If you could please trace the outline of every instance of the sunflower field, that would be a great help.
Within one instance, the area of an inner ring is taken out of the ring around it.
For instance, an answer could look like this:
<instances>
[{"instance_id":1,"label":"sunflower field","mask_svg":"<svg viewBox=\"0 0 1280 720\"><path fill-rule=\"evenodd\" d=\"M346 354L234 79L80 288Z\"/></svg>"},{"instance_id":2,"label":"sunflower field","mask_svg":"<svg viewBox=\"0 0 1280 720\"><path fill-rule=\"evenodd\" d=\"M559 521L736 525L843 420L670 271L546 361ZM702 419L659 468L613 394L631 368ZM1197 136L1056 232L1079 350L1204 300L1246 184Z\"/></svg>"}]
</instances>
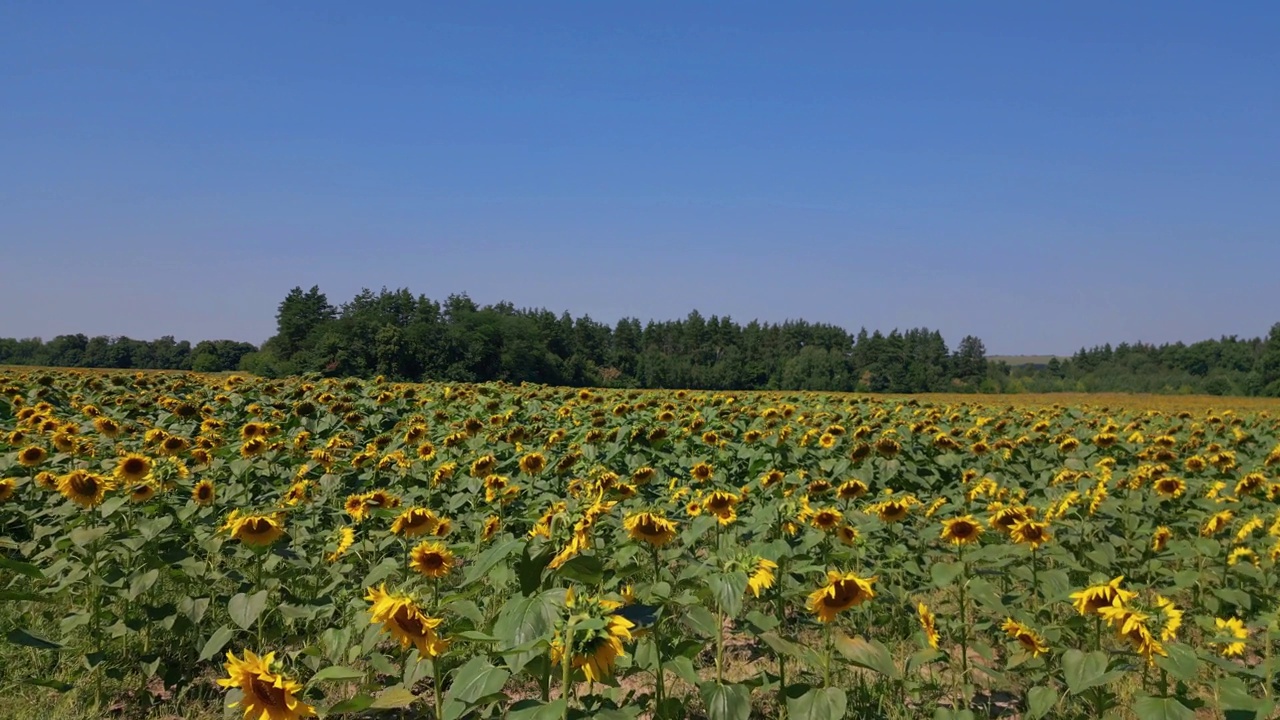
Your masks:
<instances>
[{"instance_id":1,"label":"sunflower field","mask_svg":"<svg viewBox=\"0 0 1280 720\"><path fill-rule=\"evenodd\" d=\"M1190 398L1134 399L955 397L563 389L540 386L414 384L332 379L0 370L0 716L37 709L46 717L238 717L273 720L309 717L707 718L1119 718L1274 717L1280 576L1280 424L1266 408Z\"/></svg>"}]
</instances>

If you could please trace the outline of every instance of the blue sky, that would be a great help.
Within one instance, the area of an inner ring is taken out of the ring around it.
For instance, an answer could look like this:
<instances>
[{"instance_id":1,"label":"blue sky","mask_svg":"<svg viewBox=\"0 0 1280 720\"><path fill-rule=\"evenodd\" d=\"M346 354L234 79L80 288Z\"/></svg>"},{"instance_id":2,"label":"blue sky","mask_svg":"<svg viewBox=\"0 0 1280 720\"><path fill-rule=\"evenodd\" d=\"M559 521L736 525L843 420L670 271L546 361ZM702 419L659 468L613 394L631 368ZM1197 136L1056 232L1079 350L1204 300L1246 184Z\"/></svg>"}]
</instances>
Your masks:
<instances>
[{"instance_id":1,"label":"blue sky","mask_svg":"<svg viewBox=\"0 0 1280 720\"><path fill-rule=\"evenodd\" d=\"M336 302L366 287L405 287L438 299L464 290L479 302L508 301L607 320L681 318L692 308L742 321L798 318L872 328L930 326L952 341L976 333L993 353L1063 353L1101 342L1197 340L1224 334L1261 335L1280 317L1280 5L1273 3L1076 2L710 3L94 2L0 4L0 336L87 334L262 340L273 333L275 307L290 287L318 284Z\"/></svg>"}]
</instances>

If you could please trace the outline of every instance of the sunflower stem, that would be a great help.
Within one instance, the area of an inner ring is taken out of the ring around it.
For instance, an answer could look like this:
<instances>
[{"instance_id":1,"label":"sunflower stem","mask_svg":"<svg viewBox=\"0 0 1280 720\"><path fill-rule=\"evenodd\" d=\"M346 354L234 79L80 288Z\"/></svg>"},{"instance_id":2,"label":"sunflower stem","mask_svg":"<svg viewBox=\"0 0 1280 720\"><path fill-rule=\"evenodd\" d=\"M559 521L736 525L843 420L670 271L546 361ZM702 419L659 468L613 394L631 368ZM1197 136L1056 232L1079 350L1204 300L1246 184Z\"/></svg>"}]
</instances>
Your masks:
<instances>
[{"instance_id":1,"label":"sunflower stem","mask_svg":"<svg viewBox=\"0 0 1280 720\"><path fill-rule=\"evenodd\" d=\"M433 691L434 707L436 720L443 718L443 700L441 663L442 657L438 656L431 659L433 675Z\"/></svg>"},{"instance_id":2,"label":"sunflower stem","mask_svg":"<svg viewBox=\"0 0 1280 720\"><path fill-rule=\"evenodd\" d=\"M724 637L724 615L722 611L717 610L716 618L717 626L717 633L716 656L715 660L717 679L717 684L723 684L723 659Z\"/></svg>"},{"instance_id":3,"label":"sunflower stem","mask_svg":"<svg viewBox=\"0 0 1280 720\"><path fill-rule=\"evenodd\" d=\"M655 715L660 715L665 694L665 680L663 662L663 651L661 629L661 612L654 622L653 635L655 649L656 667L656 696ZM660 561L658 547L651 545L651 552L654 570L654 584L660 581Z\"/></svg>"},{"instance_id":4,"label":"sunflower stem","mask_svg":"<svg viewBox=\"0 0 1280 720\"><path fill-rule=\"evenodd\" d=\"M566 625L565 636L565 642L561 660L562 682L561 693L565 703L562 713L562 720L568 720L572 697L572 671L573 637L575 621L571 616Z\"/></svg>"},{"instance_id":5,"label":"sunflower stem","mask_svg":"<svg viewBox=\"0 0 1280 720\"><path fill-rule=\"evenodd\" d=\"M968 678L968 634L969 630L966 593L968 578L967 566L964 559L963 544L957 546L958 559L962 566L962 580L959 586L959 603L961 632L960 633L961 659L961 673L960 677L961 693L964 708L967 709L969 705L969 700L967 688Z\"/></svg>"},{"instance_id":6,"label":"sunflower stem","mask_svg":"<svg viewBox=\"0 0 1280 720\"><path fill-rule=\"evenodd\" d=\"M832 622L825 623L824 632L823 675L823 688L830 688L831 662L833 639Z\"/></svg>"}]
</instances>

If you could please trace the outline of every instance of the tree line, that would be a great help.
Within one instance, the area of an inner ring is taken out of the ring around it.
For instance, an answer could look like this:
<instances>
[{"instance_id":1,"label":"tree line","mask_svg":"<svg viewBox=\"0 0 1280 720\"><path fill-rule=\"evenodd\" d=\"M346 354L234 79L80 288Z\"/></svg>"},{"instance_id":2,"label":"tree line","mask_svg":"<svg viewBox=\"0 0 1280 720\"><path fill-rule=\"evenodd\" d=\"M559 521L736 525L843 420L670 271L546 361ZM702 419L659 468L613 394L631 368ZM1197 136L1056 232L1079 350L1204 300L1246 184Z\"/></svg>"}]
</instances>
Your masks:
<instances>
[{"instance_id":1,"label":"tree line","mask_svg":"<svg viewBox=\"0 0 1280 720\"><path fill-rule=\"evenodd\" d=\"M202 341L194 345L168 336L153 341L65 334L43 343L40 339L0 339L0 364L106 368L175 369L209 372L238 370L271 377L312 373L330 376L384 377L399 381L532 382L559 385L732 390L769 389L880 392L1017 392L1076 391L1182 392L1280 396L1280 323L1266 337L1244 340L1232 336L1198 343L1103 345L1040 365L1013 366L988 360L982 340L968 335L952 350L938 331L926 328L852 333L836 325L795 320L780 323L738 322L729 317L705 316L695 310L682 320L644 322L628 317L611 324L542 309L518 308L507 302L480 306L463 293L438 301L405 290L364 290L345 303L334 305L318 287L291 289L277 308L277 333L260 346L229 340Z\"/></svg>"}]
</instances>

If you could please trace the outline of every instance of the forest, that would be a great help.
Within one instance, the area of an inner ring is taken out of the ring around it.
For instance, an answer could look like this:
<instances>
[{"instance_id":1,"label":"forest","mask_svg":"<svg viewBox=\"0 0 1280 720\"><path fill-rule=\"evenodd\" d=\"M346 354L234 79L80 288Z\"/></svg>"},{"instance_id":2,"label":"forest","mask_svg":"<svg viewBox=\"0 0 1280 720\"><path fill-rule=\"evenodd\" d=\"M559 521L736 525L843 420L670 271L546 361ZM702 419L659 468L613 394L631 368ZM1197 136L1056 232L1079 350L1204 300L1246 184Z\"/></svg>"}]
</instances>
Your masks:
<instances>
[{"instance_id":1,"label":"forest","mask_svg":"<svg viewBox=\"0 0 1280 720\"><path fill-rule=\"evenodd\" d=\"M926 328L854 333L835 325L795 320L780 323L748 322L692 311L682 320L654 321L624 318L611 325L587 316L517 307L508 302L480 306L465 294L450 295L442 302L402 289L365 290L335 306L318 287L292 289L277 307L277 333L260 346L231 340L177 341L170 335L149 342L122 337L60 335L46 342L38 338L0 340L0 364L98 368L173 369L207 372L242 371L269 377L308 374L386 378L401 381L504 382L633 388L762 389L907 393L928 392L1128 392L1280 396L1280 322L1265 337L1243 339L1233 336L1193 343L1101 345L1041 364L1012 366L988 359L982 340L968 335L950 349L939 331Z\"/></svg>"}]
</instances>

